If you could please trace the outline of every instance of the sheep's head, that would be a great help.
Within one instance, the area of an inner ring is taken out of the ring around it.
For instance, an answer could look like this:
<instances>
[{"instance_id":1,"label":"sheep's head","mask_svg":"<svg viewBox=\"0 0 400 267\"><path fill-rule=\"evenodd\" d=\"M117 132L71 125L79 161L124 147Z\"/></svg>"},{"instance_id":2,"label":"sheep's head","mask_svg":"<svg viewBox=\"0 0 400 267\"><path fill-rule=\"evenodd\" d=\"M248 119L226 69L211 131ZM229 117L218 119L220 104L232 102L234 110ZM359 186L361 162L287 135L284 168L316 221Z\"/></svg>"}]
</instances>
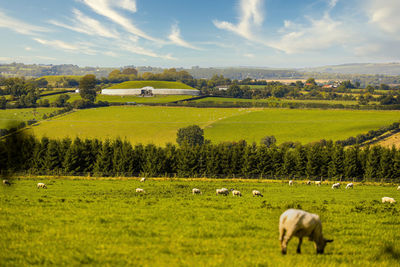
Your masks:
<instances>
[{"instance_id":1,"label":"sheep's head","mask_svg":"<svg viewBox=\"0 0 400 267\"><path fill-rule=\"evenodd\" d=\"M333 240L323 239L323 242L320 242L323 244L317 244L317 254L323 254L327 243L333 242Z\"/></svg>"}]
</instances>

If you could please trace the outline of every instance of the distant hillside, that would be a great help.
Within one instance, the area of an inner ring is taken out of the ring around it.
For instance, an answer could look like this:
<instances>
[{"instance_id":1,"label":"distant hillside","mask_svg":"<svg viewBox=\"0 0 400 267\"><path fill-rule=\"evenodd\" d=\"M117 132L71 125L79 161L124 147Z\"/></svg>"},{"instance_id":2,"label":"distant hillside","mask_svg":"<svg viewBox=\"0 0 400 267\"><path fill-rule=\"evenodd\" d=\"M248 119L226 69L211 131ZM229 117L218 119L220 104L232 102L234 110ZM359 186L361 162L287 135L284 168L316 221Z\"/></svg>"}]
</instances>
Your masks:
<instances>
[{"instance_id":1,"label":"distant hillside","mask_svg":"<svg viewBox=\"0 0 400 267\"><path fill-rule=\"evenodd\" d=\"M189 89L193 90L194 88L180 82L159 81L128 81L113 86L106 89L128 89L141 88L146 86L150 86L156 89L161 89L159 88L168 89Z\"/></svg>"},{"instance_id":2,"label":"distant hillside","mask_svg":"<svg viewBox=\"0 0 400 267\"><path fill-rule=\"evenodd\" d=\"M309 72L331 73L350 74L365 74L374 75L378 74L385 75L400 75L400 63L366 63L364 64L360 63L358 64L352 64L334 65L326 66L311 68L305 68L300 71Z\"/></svg>"}]
</instances>

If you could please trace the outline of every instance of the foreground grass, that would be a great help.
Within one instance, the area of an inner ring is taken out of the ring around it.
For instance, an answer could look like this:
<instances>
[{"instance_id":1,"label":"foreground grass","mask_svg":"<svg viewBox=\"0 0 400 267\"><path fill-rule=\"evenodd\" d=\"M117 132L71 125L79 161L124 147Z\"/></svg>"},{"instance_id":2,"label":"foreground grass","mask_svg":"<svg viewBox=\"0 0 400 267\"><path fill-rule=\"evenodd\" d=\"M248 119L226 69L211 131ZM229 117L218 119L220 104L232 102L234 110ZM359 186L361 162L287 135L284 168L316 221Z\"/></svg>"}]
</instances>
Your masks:
<instances>
[{"instance_id":1,"label":"foreground grass","mask_svg":"<svg viewBox=\"0 0 400 267\"><path fill-rule=\"evenodd\" d=\"M378 202L382 196L399 196L394 187L356 185L354 190L333 190L327 185L319 187L296 184L291 188L285 183L272 183L212 180L204 181L164 180L149 180L143 184L136 180L91 180L43 179L13 180L12 187L0 187L0 263L5 266L38 265L89 265L200 266L303 266L320 265L329 266L346 265L369 266L394 266L398 264L400 231L399 227L400 211L399 205L384 205ZM303 255L296 255L295 250L298 241L294 239L289 243L288 256L280 255L278 237L278 220L281 213L291 206L319 214L323 223L325 236L336 240L327 246L325 255L315 255L313 244L306 239L303 244ZM243 193L243 197L215 196L215 188L237 188ZM254 198L249 194L254 188L263 192L265 198ZM38 181L48 183L48 189L37 190L35 185ZM190 191L194 186L203 190L203 195L193 196ZM146 189L146 194L134 193L137 186Z\"/></svg>"},{"instance_id":2,"label":"foreground grass","mask_svg":"<svg viewBox=\"0 0 400 267\"><path fill-rule=\"evenodd\" d=\"M213 108L155 107L147 107L143 106L129 107L125 106L80 110L62 117L43 122L38 126L33 127L34 133L39 136L45 136L53 138L73 137L91 138L95 137L100 139L120 137L125 138L133 143L153 143L159 145L163 145L169 142L175 143L177 129L191 125L196 124L205 129L205 137L213 142L234 141L242 140L259 143L264 136L274 135L279 143L290 141L298 141L304 143L318 141L323 138L329 140L345 139L349 137L388 125L399 120L399 111L365 111L302 109L255 109Z\"/></svg>"}]
</instances>

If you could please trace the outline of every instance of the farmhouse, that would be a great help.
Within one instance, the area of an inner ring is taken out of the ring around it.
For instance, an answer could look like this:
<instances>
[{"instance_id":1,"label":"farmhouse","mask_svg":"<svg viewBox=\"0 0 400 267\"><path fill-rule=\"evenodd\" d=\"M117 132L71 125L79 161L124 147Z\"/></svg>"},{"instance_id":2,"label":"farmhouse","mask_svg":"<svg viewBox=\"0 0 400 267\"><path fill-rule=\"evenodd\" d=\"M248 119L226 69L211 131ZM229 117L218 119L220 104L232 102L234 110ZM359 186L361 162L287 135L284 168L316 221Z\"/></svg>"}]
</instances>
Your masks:
<instances>
[{"instance_id":1,"label":"farmhouse","mask_svg":"<svg viewBox=\"0 0 400 267\"><path fill-rule=\"evenodd\" d=\"M143 96L162 95L199 95L200 91L184 84L179 82L155 81L127 81L109 88L103 89L101 93L105 95L139 95Z\"/></svg>"}]
</instances>

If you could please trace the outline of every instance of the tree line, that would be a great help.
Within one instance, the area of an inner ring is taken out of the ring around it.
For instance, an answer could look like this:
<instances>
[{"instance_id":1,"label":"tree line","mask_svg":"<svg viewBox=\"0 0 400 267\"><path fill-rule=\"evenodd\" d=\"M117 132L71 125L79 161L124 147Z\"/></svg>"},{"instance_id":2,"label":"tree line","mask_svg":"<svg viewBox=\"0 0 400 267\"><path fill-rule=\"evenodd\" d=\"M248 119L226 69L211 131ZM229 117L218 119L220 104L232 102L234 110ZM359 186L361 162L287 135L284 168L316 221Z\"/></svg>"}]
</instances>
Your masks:
<instances>
[{"instance_id":1,"label":"tree line","mask_svg":"<svg viewBox=\"0 0 400 267\"><path fill-rule=\"evenodd\" d=\"M379 146L366 147L361 149L358 145L346 148L341 144L330 141L322 141L304 145L289 142L279 145L266 140L260 145L247 143L243 141L214 144L206 141L201 144L184 142L179 145L169 143L162 147L151 144L146 145L140 144L132 145L129 141L118 139L112 140L86 139L75 138L74 140L67 138L60 140L49 139L45 137L39 140L30 135L20 139L16 133L0 140L0 171L20 172L45 175L136 176L141 175L155 177L206 177L227 178L240 177L244 178L301 179L307 178L315 180L321 179L367 181L385 181L400 182L400 150L395 148L387 148Z\"/></svg>"}]
</instances>

